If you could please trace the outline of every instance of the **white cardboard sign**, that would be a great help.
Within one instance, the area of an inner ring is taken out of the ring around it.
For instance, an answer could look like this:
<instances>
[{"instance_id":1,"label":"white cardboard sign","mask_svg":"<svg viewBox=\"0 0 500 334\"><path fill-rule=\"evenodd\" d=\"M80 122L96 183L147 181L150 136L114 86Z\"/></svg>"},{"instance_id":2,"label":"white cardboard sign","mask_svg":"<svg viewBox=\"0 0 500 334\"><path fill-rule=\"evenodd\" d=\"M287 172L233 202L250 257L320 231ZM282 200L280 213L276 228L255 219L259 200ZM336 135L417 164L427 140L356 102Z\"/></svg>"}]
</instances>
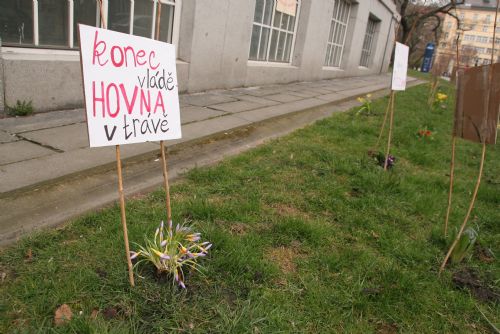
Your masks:
<instances>
[{"instance_id":1,"label":"white cardboard sign","mask_svg":"<svg viewBox=\"0 0 500 334\"><path fill-rule=\"evenodd\" d=\"M181 128L177 82L175 49L173 45L141 37L116 32L79 24L81 61L83 76L88 132L90 147L94 147L174 139L181 138Z\"/></svg>"},{"instance_id":2,"label":"white cardboard sign","mask_svg":"<svg viewBox=\"0 0 500 334\"><path fill-rule=\"evenodd\" d=\"M395 49L394 63L392 79L392 85L391 89L400 91L405 90L406 86L407 74L408 63L409 47L403 44L397 42Z\"/></svg>"},{"instance_id":3,"label":"white cardboard sign","mask_svg":"<svg viewBox=\"0 0 500 334\"><path fill-rule=\"evenodd\" d=\"M296 14L296 4L297 6L296 0L277 0L276 6L276 10L285 14L287 14L291 16L295 16Z\"/></svg>"}]
</instances>

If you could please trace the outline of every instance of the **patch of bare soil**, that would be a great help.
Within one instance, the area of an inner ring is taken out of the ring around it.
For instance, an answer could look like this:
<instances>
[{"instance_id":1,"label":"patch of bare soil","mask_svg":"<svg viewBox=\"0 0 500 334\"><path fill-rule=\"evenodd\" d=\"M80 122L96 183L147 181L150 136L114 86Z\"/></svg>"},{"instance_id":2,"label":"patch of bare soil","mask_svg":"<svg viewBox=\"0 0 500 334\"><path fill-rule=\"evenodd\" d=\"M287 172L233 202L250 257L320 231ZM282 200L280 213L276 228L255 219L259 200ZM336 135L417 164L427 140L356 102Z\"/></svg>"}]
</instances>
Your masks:
<instances>
[{"instance_id":1,"label":"patch of bare soil","mask_svg":"<svg viewBox=\"0 0 500 334\"><path fill-rule=\"evenodd\" d=\"M385 323L386 322L377 324L376 331L376 333L381 334L394 334L398 333L398 328L396 324L392 323L393 324Z\"/></svg>"},{"instance_id":2,"label":"patch of bare soil","mask_svg":"<svg viewBox=\"0 0 500 334\"><path fill-rule=\"evenodd\" d=\"M290 273L295 273L297 270L296 264L294 263L294 259L304 257L304 253L301 253L297 247L286 247L282 246L280 247L268 249L266 253L266 258L272 262L277 264L282 272L287 274Z\"/></svg>"},{"instance_id":3,"label":"patch of bare soil","mask_svg":"<svg viewBox=\"0 0 500 334\"><path fill-rule=\"evenodd\" d=\"M248 231L249 227L247 224L239 222L230 222L222 220L216 220L215 223L228 229L232 235L239 235L237 236L245 235Z\"/></svg>"},{"instance_id":4,"label":"patch of bare soil","mask_svg":"<svg viewBox=\"0 0 500 334\"><path fill-rule=\"evenodd\" d=\"M500 293L491 285L484 281L480 279L476 271L472 269L468 268L464 268L454 273L452 278L453 282L457 288L469 290L474 297L479 300L485 302L500 302Z\"/></svg>"},{"instance_id":5,"label":"patch of bare soil","mask_svg":"<svg viewBox=\"0 0 500 334\"><path fill-rule=\"evenodd\" d=\"M292 206L286 204L280 203L276 203L271 205L271 208L275 210L278 214L282 216L299 217L307 218L308 216L306 213Z\"/></svg>"}]
</instances>

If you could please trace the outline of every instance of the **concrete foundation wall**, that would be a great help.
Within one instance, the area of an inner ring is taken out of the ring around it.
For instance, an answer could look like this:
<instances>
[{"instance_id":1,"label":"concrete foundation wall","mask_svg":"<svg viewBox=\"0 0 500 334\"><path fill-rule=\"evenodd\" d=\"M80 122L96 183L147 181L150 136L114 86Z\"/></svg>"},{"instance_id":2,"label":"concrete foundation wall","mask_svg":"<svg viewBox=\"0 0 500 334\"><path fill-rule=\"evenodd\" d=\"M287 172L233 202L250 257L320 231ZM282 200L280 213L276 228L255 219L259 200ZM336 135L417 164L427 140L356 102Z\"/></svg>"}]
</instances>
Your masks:
<instances>
[{"instance_id":1,"label":"concrete foundation wall","mask_svg":"<svg viewBox=\"0 0 500 334\"><path fill-rule=\"evenodd\" d=\"M297 81L310 81L340 77L366 75L387 71L393 46L395 7L391 0L360 0L352 5L342 60L340 68L324 68L324 62L334 2L330 0L302 0L291 64L248 61L255 5L255 0L242 1L222 0L183 0L177 50L178 56L177 69L180 92L195 92L213 89L285 83ZM83 94L78 51L66 51L10 48L2 48L0 54L0 113L3 104L13 104L18 100L32 101L36 112L83 106ZM359 67L362 46L368 19L371 15L378 20L370 65L366 67ZM3 77L1 67L3 57Z\"/></svg>"},{"instance_id":2,"label":"concrete foundation wall","mask_svg":"<svg viewBox=\"0 0 500 334\"><path fill-rule=\"evenodd\" d=\"M83 100L83 94L80 64L78 55L42 55L23 54L25 55L3 53L4 71L4 79L5 101L7 105L14 105L17 100L24 101L31 101L36 111L43 111L78 107L82 106Z\"/></svg>"},{"instance_id":3,"label":"concrete foundation wall","mask_svg":"<svg viewBox=\"0 0 500 334\"><path fill-rule=\"evenodd\" d=\"M6 111L5 109L4 96L5 92L4 87L4 72L3 61L2 56L0 51L0 116L1 116L5 115Z\"/></svg>"}]
</instances>

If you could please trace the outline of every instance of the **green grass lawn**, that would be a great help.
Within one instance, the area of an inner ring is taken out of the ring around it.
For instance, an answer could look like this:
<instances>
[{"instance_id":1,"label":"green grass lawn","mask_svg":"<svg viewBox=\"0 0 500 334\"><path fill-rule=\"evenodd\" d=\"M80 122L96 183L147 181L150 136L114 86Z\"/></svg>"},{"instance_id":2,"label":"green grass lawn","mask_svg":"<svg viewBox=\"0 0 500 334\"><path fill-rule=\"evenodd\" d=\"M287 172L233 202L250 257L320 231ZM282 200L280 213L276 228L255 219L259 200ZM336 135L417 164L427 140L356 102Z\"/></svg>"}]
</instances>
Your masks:
<instances>
[{"instance_id":1,"label":"green grass lawn","mask_svg":"<svg viewBox=\"0 0 500 334\"><path fill-rule=\"evenodd\" d=\"M451 85L444 83L440 89L449 95L446 109L429 110L426 104L429 85L421 85L396 94L394 143L395 167L386 173L366 154L376 141L388 98L374 101L374 116L357 115L355 110L339 114L211 167L192 170L172 187L173 222L190 222L214 245L204 262L203 274L193 273L186 280L187 290L181 290L167 281L157 278L149 267L140 267L135 289L129 287L118 206L87 215L57 230L49 230L23 240L0 252L0 272L7 274L0 285L0 333L156 333L179 332L213 333L486 333L491 329L478 308L498 327L500 323L500 301L479 299L470 289L457 289L452 278L455 272L475 273L486 289L498 289L500 278L499 261L487 253L500 254L500 155L497 147L488 146L484 177L469 225L478 230L480 240L472 256L460 265L450 266L439 279L437 272L451 238L461 224L470 199L479 165L481 145L458 140L456 181L449 240L443 239L443 225L447 199L452 117L454 96ZM130 242L142 242L145 234L152 235L159 222L165 218L163 191L126 202ZM54 310L65 302L74 312L73 320L63 327L53 327ZM425 127L434 131L434 140L419 141L415 133Z\"/></svg>"}]
</instances>

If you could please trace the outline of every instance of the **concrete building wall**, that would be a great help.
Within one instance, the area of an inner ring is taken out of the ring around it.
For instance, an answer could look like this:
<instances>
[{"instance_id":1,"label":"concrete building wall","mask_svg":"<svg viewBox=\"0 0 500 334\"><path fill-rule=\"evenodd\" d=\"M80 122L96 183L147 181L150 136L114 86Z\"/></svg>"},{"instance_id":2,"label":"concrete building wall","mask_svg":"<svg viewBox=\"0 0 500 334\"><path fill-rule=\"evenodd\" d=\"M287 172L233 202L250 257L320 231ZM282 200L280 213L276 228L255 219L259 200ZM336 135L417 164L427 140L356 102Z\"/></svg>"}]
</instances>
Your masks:
<instances>
[{"instance_id":1,"label":"concrete building wall","mask_svg":"<svg viewBox=\"0 0 500 334\"><path fill-rule=\"evenodd\" d=\"M387 71L393 45L395 20L397 16L393 2L389 0L353 0L342 60L340 68L325 68L324 63L330 26L334 5L334 0L302 0L299 13L294 47L290 63L248 61L256 0L241 1L227 0L183 0L180 18L177 69L180 92L196 92L212 89L285 83L297 81L311 81L339 77L367 75ZM13 104L17 100L32 100L35 111L43 111L83 106L83 94L78 51L43 50L37 49L2 48L0 54L4 63L3 86L0 75L0 87L5 97L5 104ZM369 67L359 67L361 50L369 17L377 18L378 22ZM0 109L3 102L0 97Z\"/></svg>"}]
</instances>

